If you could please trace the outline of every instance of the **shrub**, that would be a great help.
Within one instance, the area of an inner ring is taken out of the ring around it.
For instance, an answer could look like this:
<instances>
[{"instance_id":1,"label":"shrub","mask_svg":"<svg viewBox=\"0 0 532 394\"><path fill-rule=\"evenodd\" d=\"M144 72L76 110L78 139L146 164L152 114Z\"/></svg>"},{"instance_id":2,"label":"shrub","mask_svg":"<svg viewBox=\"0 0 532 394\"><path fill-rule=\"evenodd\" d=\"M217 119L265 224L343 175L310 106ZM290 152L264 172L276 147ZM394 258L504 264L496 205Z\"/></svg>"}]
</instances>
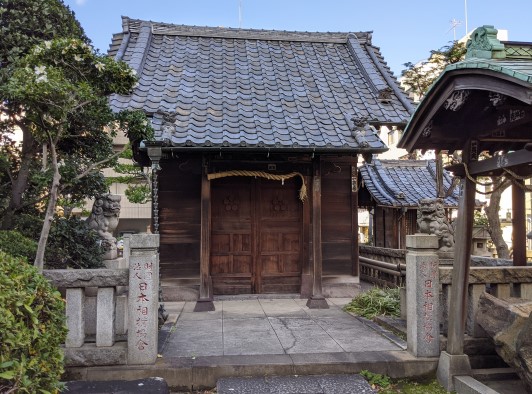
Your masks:
<instances>
[{"instance_id":1,"label":"shrub","mask_svg":"<svg viewBox=\"0 0 532 394\"><path fill-rule=\"evenodd\" d=\"M1 250L10 255L18 257L23 257L32 262L35 257L37 247L37 243L33 240L24 236L17 231L10 230L8 231L0 231L0 250Z\"/></svg>"},{"instance_id":2,"label":"shrub","mask_svg":"<svg viewBox=\"0 0 532 394\"><path fill-rule=\"evenodd\" d=\"M57 393L61 387L59 380L64 370L63 355L60 345L64 342L67 330L65 325L64 302L60 295L42 275L37 272L36 268L26 263L21 259L0 252L0 393L23 393L46 392Z\"/></svg>"},{"instance_id":3,"label":"shrub","mask_svg":"<svg viewBox=\"0 0 532 394\"><path fill-rule=\"evenodd\" d=\"M368 291L362 293L357 296L348 304L344 308L345 311L351 312L369 319L372 319L376 316L381 315L400 316L400 301L399 288L390 288L382 289L376 287Z\"/></svg>"},{"instance_id":4,"label":"shrub","mask_svg":"<svg viewBox=\"0 0 532 394\"><path fill-rule=\"evenodd\" d=\"M87 222L74 217L68 218L58 218L54 220L48 241L45 258L47 268L57 269L72 268L99 268L103 267L103 250L98 243L99 239L97 233L88 226Z\"/></svg>"}]
</instances>

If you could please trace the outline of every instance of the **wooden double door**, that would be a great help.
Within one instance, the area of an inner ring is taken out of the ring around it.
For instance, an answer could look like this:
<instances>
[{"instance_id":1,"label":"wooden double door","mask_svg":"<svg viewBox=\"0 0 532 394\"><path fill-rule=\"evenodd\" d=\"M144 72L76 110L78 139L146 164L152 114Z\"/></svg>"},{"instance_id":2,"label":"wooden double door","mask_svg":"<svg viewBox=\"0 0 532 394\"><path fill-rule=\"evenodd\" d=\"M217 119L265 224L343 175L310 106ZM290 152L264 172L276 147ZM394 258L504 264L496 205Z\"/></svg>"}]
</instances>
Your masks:
<instances>
[{"instance_id":1,"label":"wooden double door","mask_svg":"<svg viewBox=\"0 0 532 394\"><path fill-rule=\"evenodd\" d=\"M299 179L292 179L282 182L250 177L228 177L211 181L211 242L210 273L212 280L214 294L292 293L299 293L301 285L303 214L303 204L298 198Z\"/></svg>"}]
</instances>

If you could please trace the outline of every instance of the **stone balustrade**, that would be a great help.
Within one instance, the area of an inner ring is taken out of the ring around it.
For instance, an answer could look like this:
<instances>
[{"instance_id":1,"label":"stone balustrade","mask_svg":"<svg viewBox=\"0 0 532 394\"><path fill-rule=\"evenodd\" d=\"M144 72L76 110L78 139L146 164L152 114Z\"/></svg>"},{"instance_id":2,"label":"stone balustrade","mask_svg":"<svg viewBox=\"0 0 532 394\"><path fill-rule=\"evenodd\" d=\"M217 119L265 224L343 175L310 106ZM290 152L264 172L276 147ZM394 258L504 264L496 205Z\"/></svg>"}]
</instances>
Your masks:
<instances>
[{"instance_id":1,"label":"stone balustrade","mask_svg":"<svg viewBox=\"0 0 532 394\"><path fill-rule=\"evenodd\" d=\"M158 235L148 234L135 234L125 240L125 253L122 259L106 261L106 267L114 266L118 268L90 269L44 270L44 275L63 293L66 303L66 313L68 332L64 345L66 366L86 366L132 364L150 364L156 362L158 334L158 303L159 271L158 252L159 240Z\"/></svg>"},{"instance_id":2,"label":"stone balustrade","mask_svg":"<svg viewBox=\"0 0 532 394\"><path fill-rule=\"evenodd\" d=\"M406 241L407 246L406 257L406 291L402 293L401 314L406 317L407 325L408 350L416 356L437 356L440 350L439 345L439 334L441 326L443 335L447 335L448 312L451 308L450 301L452 282L452 266L441 265L438 257L437 244L431 235L417 234L407 236ZM469 269L468 286L468 305L466 325L466 334L475 337L486 337L485 332L476 321L480 298L483 293L487 292L499 298L519 297L523 299L532 300L532 266L525 267L507 266L474 266Z\"/></svg>"},{"instance_id":3,"label":"stone balustrade","mask_svg":"<svg viewBox=\"0 0 532 394\"><path fill-rule=\"evenodd\" d=\"M484 330L475 322L475 317L478 310L479 300L482 293L486 291L498 298L518 297L523 299L532 300L532 266L525 267L505 266L499 267L471 267L469 274L468 297L469 301L466 324L466 333L471 336L476 337L484 337ZM447 327L446 325L449 307L452 276L452 267L439 267L440 283L442 287L442 304L441 319L443 323L443 330L446 334Z\"/></svg>"}]
</instances>

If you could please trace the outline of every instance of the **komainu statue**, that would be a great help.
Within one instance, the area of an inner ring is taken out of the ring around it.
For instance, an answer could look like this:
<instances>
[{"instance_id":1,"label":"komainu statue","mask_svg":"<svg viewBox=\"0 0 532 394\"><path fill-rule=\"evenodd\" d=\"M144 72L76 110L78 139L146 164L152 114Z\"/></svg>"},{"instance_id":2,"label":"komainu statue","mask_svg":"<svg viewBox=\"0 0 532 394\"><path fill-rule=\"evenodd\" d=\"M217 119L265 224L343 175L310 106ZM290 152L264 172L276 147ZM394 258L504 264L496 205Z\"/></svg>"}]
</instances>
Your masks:
<instances>
[{"instance_id":1,"label":"komainu statue","mask_svg":"<svg viewBox=\"0 0 532 394\"><path fill-rule=\"evenodd\" d=\"M102 246L105 252L104 259L109 260L117 257L116 239L113 235L113 231L116 229L119 220L121 196L112 194L102 194L96 198L92 208L92 211L87 220L89 227L95 230L99 237Z\"/></svg>"},{"instance_id":2,"label":"komainu statue","mask_svg":"<svg viewBox=\"0 0 532 394\"><path fill-rule=\"evenodd\" d=\"M438 235L439 245L439 251L444 252L451 252L454 247L454 232L452 227L449 223L445 214L443 199L439 198L432 198L428 199L420 199L417 214L417 222L420 234L421 233Z\"/></svg>"}]
</instances>

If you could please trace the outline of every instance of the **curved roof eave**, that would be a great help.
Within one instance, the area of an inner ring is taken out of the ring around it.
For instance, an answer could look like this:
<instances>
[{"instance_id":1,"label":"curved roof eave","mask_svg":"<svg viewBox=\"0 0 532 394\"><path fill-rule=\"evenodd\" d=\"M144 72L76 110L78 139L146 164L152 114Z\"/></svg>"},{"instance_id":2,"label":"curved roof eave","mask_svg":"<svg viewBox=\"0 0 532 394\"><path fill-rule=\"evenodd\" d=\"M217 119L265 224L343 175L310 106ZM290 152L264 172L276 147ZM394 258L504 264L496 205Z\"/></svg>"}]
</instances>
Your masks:
<instances>
[{"instance_id":1,"label":"curved roof eave","mask_svg":"<svg viewBox=\"0 0 532 394\"><path fill-rule=\"evenodd\" d=\"M431 86L429 90L414 112L407 124L402 137L397 146L410 151L416 149L415 143L420 133L453 91L465 89L491 91L513 97L528 104L532 104L532 75L525 79L526 74L517 72L512 73L510 69L495 65L483 67L478 65L489 63L482 59L471 59L466 61L447 66L439 77ZM479 63L472 63L471 60L479 60ZM511 90L510 86L519 87Z\"/></svg>"},{"instance_id":2,"label":"curved roof eave","mask_svg":"<svg viewBox=\"0 0 532 394\"><path fill-rule=\"evenodd\" d=\"M455 91L465 90L490 91L508 96L518 100L528 105L532 105L532 42L502 42L497 39L497 31L492 25L485 25L472 32L467 43L467 52L464 61L448 65L429 89L425 97L417 107L406 127L402 139L398 142L398 147L407 149L409 151L419 148L417 143L421 135L426 131L426 135L430 135L430 122L450 95ZM424 148L436 149L440 147L430 147L426 142Z\"/></svg>"}]
</instances>

